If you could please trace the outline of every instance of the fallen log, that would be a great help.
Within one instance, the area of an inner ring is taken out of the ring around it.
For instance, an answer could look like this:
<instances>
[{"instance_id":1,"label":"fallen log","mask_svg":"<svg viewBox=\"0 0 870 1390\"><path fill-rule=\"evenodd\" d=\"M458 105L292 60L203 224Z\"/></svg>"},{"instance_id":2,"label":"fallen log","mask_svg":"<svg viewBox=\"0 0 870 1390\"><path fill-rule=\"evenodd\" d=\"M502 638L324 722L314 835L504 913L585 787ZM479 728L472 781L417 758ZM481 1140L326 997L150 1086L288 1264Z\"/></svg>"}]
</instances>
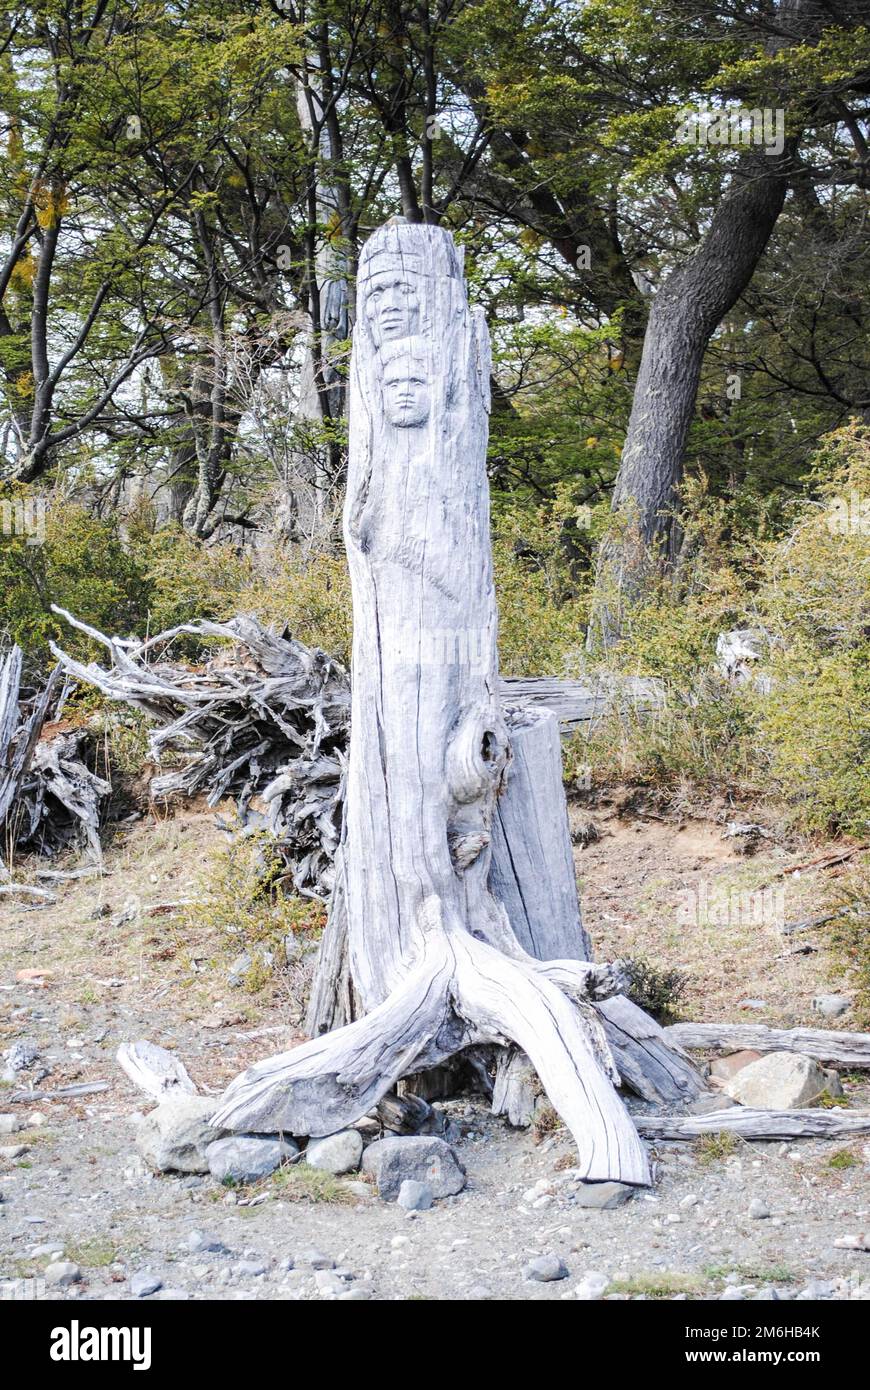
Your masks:
<instances>
[{"instance_id":1,"label":"fallen log","mask_svg":"<svg viewBox=\"0 0 870 1390\"><path fill-rule=\"evenodd\" d=\"M671 1025L663 1030L665 1040L687 1050L705 1050L728 1052L750 1049L763 1053L782 1050L795 1052L835 1066L859 1069L870 1068L870 1034L809 1028L777 1029L758 1024L700 1024L686 1022Z\"/></svg>"},{"instance_id":2,"label":"fallen log","mask_svg":"<svg viewBox=\"0 0 870 1390\"><path fill-rule=\"evenodd\" d=\"M732 1133L748 1141L783 1140L803 1138L844 1138L855 1135L870 1134L870 1112L850 1112L842 1109L830 1110L807 1109L781 1110L759 1110L737 1106L703 1115L669 1116L635 1116L635 1123L639 1133L648 1140L692 1140L707 1134Z\"/></svg>"},{"instance_id":3,"label":"fallen log","mask_svg":"<svg viewBox=\"0 0 870 1390\"><path fill-rule=\"evenodd\" d=\"M16 883L5 883L0 885L0 895L13 897L20 896L35 898L47 905L51 905L57 902L56 895L49 891L35 886Z\"/></svg>"},{"instance_id":4,"label":"fallen log","mask_svg":"<svg viewBox=\"0 0 870 1390\"><path fill-rule=\"evenodd\" d=\"M664 683L654 678L625 677L611 674L591 679L572 679L516 677L501 679L502 703L518 708L547 708L556 715L563 733L569 733L608 714L615 712L644 712L662 708L665 700Z\"/></svg>"},{"instance_id":5,"label":"fallen log","mask_svg":"<svg viewBox=\"0 0 870 1390\"><path fill-rule=\"evenodd\" d=\"M514 1044L528 1055L551 1102L575 1137L583 1177L645 1185L651 1180L645 1150L613 1085L617 1073L591 1000L618 988L618 972L575 959L541 962L522 948L489 884L494 815L512 754L500 706L485 456L489 365L486 323L468 310L459 260L449 232L432 226L392 224L368 240L359 267L360 304L351 363L349 468L344 520L354 608L352 718L345 821L341 852L350 972L366 1013L358 1019L249 1069L228 1087L213 1124L237 1130L325 1135L364 1116L403 1077L438 1065L471 1046Z\"/></svg>"},{"instance_id":6,"label":"fallen log","mask_svg":"<svg viewBox=\"0 0 870 1390\"><path fill-rule=\"evenodd\" d=\"M158 1100L163 1100L168 1095L181 1093L196 1094L197 1089L183 1064L168 1051L146 1040L139 1040L134 1042L120 1044L116 1054L116 1059L120 1067L136 1086Z\"/></svg>"},{"instance_id":7,"label":"fallen log","mask_svg":"<svg viewBox=\"0 0 870 1390\"><path fill-rule=\"evenodd\" d=\"M87 1095L100 1093L109 1089L109 1082L103 1080L89 1083L77 1083L55 1089L45 1090L36 1089L30 1090L20 1090L3 1095L3 1103L25 1103L42 1100L72 1099Z\"/></svg>"}]
</instances>

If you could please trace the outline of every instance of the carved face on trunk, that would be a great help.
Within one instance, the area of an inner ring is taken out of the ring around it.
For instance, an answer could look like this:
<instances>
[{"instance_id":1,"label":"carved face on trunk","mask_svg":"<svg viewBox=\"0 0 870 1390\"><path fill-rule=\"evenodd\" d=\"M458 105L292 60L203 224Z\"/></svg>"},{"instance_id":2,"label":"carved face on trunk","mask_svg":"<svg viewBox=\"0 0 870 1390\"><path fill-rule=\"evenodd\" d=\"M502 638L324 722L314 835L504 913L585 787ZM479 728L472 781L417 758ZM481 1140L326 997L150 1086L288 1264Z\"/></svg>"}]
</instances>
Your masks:
<instances>
[{"instance_id":1,"label":"carved face on trunk","mask_svg":"<svg viewBox=\"0 0 870 1390\"><path fill-rule=\"evenodd\" d=\"M402 270L382 271L374 275L367 286L364 311L370 323L376 343L382 345L415 334L418 330L420 314L420 301L418 292L411 276Z\"/></svg>"},{"instance_id":2,"label":"carved face on trunk","mask_svg":"<svg viewBox=\"0 0 870 1390\"><path fill-rule=\"evenodd\" d=\"M431 407L431 370L422 340L406 339L396 344L384 358L382 383L385 415L390 424L400 428L419 427L428 420Z\"/></svg>"}]
</instances>

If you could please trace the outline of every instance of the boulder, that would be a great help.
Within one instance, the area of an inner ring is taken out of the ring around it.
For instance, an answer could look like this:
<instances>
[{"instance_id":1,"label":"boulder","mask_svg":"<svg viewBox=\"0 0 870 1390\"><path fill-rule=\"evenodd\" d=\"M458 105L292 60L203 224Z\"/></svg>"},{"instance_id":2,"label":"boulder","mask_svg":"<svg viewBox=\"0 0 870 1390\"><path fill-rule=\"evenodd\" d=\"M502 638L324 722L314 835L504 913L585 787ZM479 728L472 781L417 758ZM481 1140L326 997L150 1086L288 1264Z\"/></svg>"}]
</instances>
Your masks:
<instances>
[{"instance_id":1,"label":"boulder","mask_svg":"<svg viewBox=\"0 0 870 1390\"><path fill-rule=\"evenodd\" d=\"M317 1139L310 1140L306 1149L306 1162L315 1169L337 1175L358 1171L363 1150L363 1138L356 1129L348 1129Z\"/></svg>"},{"instance_id":2,"label":"boulder","mask_svg":"<svg viewBox=\"0 0 870 1390\"><path fill-rule=\"evenodd\" d=\"M223 1136L224 1131L215 1128L209 1123L220 1102L220 1097L208 1097L180 1094L168 1098L145 1116L139 1125L136 1140L137 1150L150 1166L158 1172L173 1171L189 1173L205 1173L210 1170L206 1151L210 1145Z\"/></svg>"},{"instance_id":3,"label":"boulder","mask_svg":"<svg viewBox=\"0 0 870 1390\"><path fill-rule=\"evenodd\" d=\"M823 1095L830 1092L831 1080L823 1068L814 1059L788 1052L781 1051L770 1053L745 1067L723 1085L726 1093L741 1104L752 1108L778 1110L807 1107L817 1103Z\"/></svg>"},{"instance_id":4,"label":"boulder","mask_svg":"<svg viewBox=\"0 0 870 1390\"><path fill-rule=\"evenodd\" d=\"M240 1183L252 1183L266 1177L276 1170L284 1160L296 1156L299 1147L291 1140L280 1139L270 1135L236 1135L216 1140L208 1146L205 1153L210 1173L221 1182L230 1180Z\"/></svg>"},{"instance_id":5,"label":"boulder","mask_svg":"<svg viewBox=\"0 0 870 1390\"><path fill-rule=\"evenodd\" d=\"M438 1137L390 1137L375 1142L366 1149L362 1162L363 1171L375 1179L379 1194L385 1201L397 1200L403 1181L414 1181L426 1184L435 1200L460 1192L465 1187L465 1172L452 1148Z\"/></svg>"}]
</instances>

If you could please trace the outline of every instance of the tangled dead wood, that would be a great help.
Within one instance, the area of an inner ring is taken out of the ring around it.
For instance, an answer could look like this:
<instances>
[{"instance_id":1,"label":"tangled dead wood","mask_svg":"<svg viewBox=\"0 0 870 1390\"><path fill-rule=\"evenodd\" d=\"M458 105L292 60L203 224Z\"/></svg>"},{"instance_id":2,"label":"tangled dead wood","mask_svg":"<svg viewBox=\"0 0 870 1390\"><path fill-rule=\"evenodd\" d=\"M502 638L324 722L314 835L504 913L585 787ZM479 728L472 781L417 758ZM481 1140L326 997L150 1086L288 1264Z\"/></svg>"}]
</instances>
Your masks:
<instances>
[{"instance_id":1,"label":"tangled dead wood","mask_svg":"<svg viewBox=\"0 0 870 1390\"><path fill-rule=\"evenodd\" d=\"M22 653L15 645L0 663L0 828L3 832L2 847L7 856L14 848L53 856L83 837L94 860L99 863L101 855L99 830L101 802L110 790L109 784L86 765L84 746L89 737L87 729L47 722L50 713L59 713L58 689L62 672L57 666L40 692L29 698L21 693ZM8 878L8 870L0 856L0 876Z\"/></svg>"}]
</instances>

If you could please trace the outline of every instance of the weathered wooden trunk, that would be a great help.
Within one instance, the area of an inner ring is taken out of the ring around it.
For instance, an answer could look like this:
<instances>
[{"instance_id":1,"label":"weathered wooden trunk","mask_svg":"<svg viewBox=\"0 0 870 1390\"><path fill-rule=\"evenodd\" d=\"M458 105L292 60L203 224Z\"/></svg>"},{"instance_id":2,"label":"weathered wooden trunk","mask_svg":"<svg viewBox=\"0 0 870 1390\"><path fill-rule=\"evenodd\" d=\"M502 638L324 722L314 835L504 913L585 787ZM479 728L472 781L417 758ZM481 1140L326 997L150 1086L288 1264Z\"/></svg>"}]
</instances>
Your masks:
<instances>
[{"instance_id":1,"label":"weathered wooden trunk","mask_svg":"<svg viewBox=\"0 0 870 1390\"><path fill-rule=\"evenodd\" d=\"M646 1153L613 1084L618 1078L592 999L619 989L619 973L581 961L582 945L566 959L539 961L510 917L490 886L493 836L499 834L497 802L509 778L512 748L500 701L486 467L489 356L486 326L467 306L460 261L449 233L432 227L391 223L370 239L361 258L350 394L350 454L344 531L355 603L351 735L345 826L340 867L350 973L365 1015L288 1053L256 1064L230 1086L214 1123L241 1130L326 1134L356 1120L403 1076L433 1067L472 1044L515 1044L529 1057L551 1101L574 1135L587 1179L649 1183Z\"/></svg>"}]
</instances>

